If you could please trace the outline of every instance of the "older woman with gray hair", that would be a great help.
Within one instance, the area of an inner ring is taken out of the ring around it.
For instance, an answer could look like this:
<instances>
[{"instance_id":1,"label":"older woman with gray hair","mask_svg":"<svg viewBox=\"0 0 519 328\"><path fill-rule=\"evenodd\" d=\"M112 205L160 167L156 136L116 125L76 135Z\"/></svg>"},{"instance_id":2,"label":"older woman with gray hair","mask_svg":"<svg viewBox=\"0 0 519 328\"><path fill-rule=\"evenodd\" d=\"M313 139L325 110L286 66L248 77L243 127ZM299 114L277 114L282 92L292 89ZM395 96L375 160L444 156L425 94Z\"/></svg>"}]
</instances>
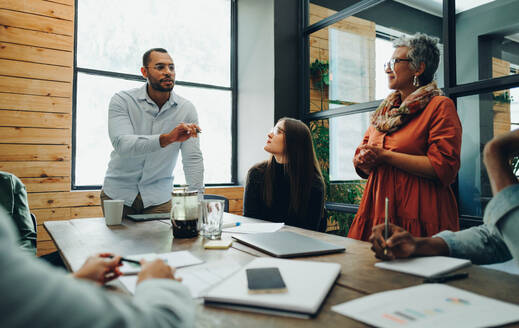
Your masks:
<instances>
[{"instance_id":1,"label":"older woman with gray hair","mask_svg":"<svg viewBox=\"0 0 519 328\"><path fill-rule=\"evenodd\" d=\"M439 63L439 51L436 39L423 34L417 34L411 37L401 37L394 42L395 50L391 58L384 66L388 80L389 88L395 90L380 105L371 117L371 124L355 154L353 162L358 174L368 179L359 209L347 237L368 241L373 226L384 223L386 212L385 199L388 198L388 221L402 227L416 237L430 236L442 230L459 230L457 202L450 186L454 181L460 165L460 154L462 129L453 101L444 96L433 79Z\"/></svg>"}]
</instances>

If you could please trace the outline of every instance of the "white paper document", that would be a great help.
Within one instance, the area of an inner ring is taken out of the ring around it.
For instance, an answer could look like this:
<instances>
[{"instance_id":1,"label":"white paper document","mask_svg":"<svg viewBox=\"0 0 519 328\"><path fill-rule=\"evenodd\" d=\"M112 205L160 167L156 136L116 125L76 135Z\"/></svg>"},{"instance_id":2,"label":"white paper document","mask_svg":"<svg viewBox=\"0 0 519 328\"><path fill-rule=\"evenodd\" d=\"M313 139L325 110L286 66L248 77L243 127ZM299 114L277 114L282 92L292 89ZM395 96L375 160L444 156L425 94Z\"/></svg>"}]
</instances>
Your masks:
<instances>
[{"instance_id":1,"label":"white paper document","mask_svg":"<svg viewBox=\"0 0 519 328\"><path fill-rule=\"evenodd\" d=\"M192 265L199 264L203 262L188 251L175 251L177 252L163 253L158 254L156 253L152 253L136 255L125 256L126 258L139 261L143 259L147 261L152 261L156 259L161 259L165 261L169 265L177 268ZM123 264L120 268L120 271L125 275L136 274L140 272L141 266L136 264L127 262L123 262Z\"/></svg>"},{"instance_id":2,"label":"white paper document","mask_svg":"<svg viewBox=\"0 0 519 328\"><path fill-rule=\"evenodd\" d=\"M432 256L430 257L424 257L405 259L399 259L391 261L381 262L376 263L374 267L406 273L423 277L431 277L444 274L472 264L470 260L460 259L450 257L438 256Z\"/></svg>"},{"instance_id":3,"label":"white paper document","mask_svg":"<svg viewBox=\"0 0 519 328\"><path fill-rule=\"evenodd\" d=\"M487 265L482 265L482 267L486 268L505 272L510 274L519 275L519 265L516 260L513 259L505 262Z\"/></svg>"},{"instance_id":4,"label":"white paper document","mask_svg":"<svg viewBox=\"0 0 519 328\"><path fill-rule=\"evenodd\" d=\"M519 306L479 295L443 284L424 284L418 286L374 294L334 306L332 310L341 314L374 326L385 328L401 327L412 328L417 327L424 328L455 327L459 328L499 326L514 322L519 321Z\"/></svg>"},{"instance_id":5,"label":"white paper document","mask_svg":"<svg viewBox=\"0 0 519 328\"><path fill-rule=\"evenodd\" d=\"M175 271L175 276L182 278L182 284L186 285L190 291L193 298L199 298L204 291L210 287L218 283L241 268L239 264L232 260L221 260L188 267L181 268ZM136 289L137 275L133 275L131 276L121 276L119 279L130 293L134 294Z\"/></svg>"},{"instance_id":6,"label":"white paper document","mask_svg":"<svg viewBox=\"0 0 519 328\"><path fill-rule=\"evenodd\" d=\"M268 233L275 232L281 229L284 225L284 223L243 223L238 226L230 228L225 228L222 230L223 232L234 233Z\"/></svg>"}]
</instances>

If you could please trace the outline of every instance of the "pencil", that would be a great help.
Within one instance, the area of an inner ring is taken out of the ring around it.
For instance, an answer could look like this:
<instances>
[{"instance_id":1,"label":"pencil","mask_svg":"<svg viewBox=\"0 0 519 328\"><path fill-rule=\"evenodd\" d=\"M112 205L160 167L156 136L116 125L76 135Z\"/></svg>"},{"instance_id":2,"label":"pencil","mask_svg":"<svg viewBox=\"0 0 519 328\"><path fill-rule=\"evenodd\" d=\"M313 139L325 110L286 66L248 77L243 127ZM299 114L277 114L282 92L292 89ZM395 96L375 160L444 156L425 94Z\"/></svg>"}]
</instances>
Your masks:
<instances>
[{"instance_id":1,"label":"pencil","mask_svg":"<svg viewBox=\"0 0 519 328\"><path fill-rule=\"evenodd\" d=\"M385 242L387 242L388 236L388 232L389 228L388 223L388 201L389 203L388 197L385 197L385 223L384 236ZM387 243L386 246L384 249L384 255L387 255Z\"/></svg>"}]
</instances>

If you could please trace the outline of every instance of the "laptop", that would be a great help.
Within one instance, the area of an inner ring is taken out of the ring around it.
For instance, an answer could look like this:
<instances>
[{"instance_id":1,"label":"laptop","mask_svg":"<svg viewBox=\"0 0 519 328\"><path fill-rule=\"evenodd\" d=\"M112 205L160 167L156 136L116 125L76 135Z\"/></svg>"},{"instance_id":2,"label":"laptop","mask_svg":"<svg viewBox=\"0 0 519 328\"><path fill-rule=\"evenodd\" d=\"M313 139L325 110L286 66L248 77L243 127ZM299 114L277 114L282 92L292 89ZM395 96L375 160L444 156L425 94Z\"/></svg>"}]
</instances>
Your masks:
<instances>
[{"instance_id":1,"label":"laptop","mask_svg":"<svg viewBox=\"0 0 519 328\"><path fill-rule=\"evenodd\" d=\"M312 238L288 231L277 231L279 232L268 233L246 234L239 234L232 235L232 238L246 245L264 252L272 256L282 258L287 258L309 256L340 252L345 252L345 247L339 246Z\"/></svg>"},{"instance_id":2,"label":"laptop","mask_svg":"<svg viewBox=\"0 0 519 328\"><path fill-rule=\"evenodd\" d=\"M140 214L128 214L127 217L131 220L138 222L146 221L159 220L170 219L170 215L172 215L168 212L164 213L160 213Z\"/></svg>"}]
</instances>

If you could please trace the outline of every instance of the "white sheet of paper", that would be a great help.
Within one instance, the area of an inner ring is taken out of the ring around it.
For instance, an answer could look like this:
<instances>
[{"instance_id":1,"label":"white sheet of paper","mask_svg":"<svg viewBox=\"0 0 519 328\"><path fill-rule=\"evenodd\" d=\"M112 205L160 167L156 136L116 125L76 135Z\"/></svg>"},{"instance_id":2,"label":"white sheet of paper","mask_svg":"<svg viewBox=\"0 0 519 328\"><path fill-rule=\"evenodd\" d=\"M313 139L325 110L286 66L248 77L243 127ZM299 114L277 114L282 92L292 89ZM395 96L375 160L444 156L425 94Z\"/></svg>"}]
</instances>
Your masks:
<instances>
[{"instance_id":1,"label":"white sheet of paper","mask_svg":"<svg viewBox=\"0 0 519 328\"><path fill-rule=\"evenodd\" d=\"M401 327L414 328L418 327L422 328L455 327L461 328L498 326L519 321L519 306L479 295L444 284L423 284L417 286L369 295L358 299L333 306L332 310L341 314L374 326L385 328Z\"/></svg>"},{"instance_id":2,"label":"white sheet of paper","mask_svg":"<svg viewBox=\"0 0 519 328\"><path fill-rule=\"evenodd\" d=\"M433 256L429 257L422 257L406 259L400 259L384 262L379 262L375 264L375 267L406 273L423 277L431 277L447 273L449 272L471 264L471 260L459 259L450 257L438 256Z\"/></svg>"},{"instance_id":3,"label":"white sheet of paper","mask_svg":"<svg viewBox=\"0 0 519 328\"><path fill-rule=\"evenodd\" d=\"M221 260L202 264L195 266L182 268L176 271L176 275L182 278L182 283L186 285L189 289L193 298L201 297L203 292L210 287L218 283L241 268L241 266L233 260L228 259L226 260Z\"/></svg>"},{"instance_id":4,"label":"white sheet of paper","mask_svg":"<svg viewBox=\"0 0 519 328\"><path fill-rule=\"evenodd\" d=\"M486 268L505 272L510 274L519 275L519 265L516 260L513 259L505 262L487 265L480 265L485 268Z\"/></svg>"},{"instance_id":5,"label":"white sheet of paper","mask_svg":"<svg viewBox=\"0 0 519 328\"><path fill-rule=\"evenodd\" d=\"M140 265L122 261L123 265L119 268L122 274L124 275L128 275L135 274L139 273L141 269ZM146 253L148 254L144 254L125 256L125 258L126 258L134 260L139 261L142 259L149 261L155 260L157 258L157 254L155 253Z\"/></svg>"},{"instance_id":6,"label":"white sheet of paper","mask_svg":"<svg viewBox=\"0 0 519 328\"><path fill-rule=\"evenodd\" d=\"M163 253L158 254L156 253L152 253L136 255L126 256L127 258L140 261L138 260L144 259L147 261L152 261L159 258L164 260L169 265L177 268L192 265L199 264L203 262L188 251L175 251L177 252ZM126 275L136 274L140 272L140 266L136 264L124 262L120 269L123 274Z\"/></svg>"},{"instance_id":7,"label":"white sheet of paper","mask_svg":"<svg viewBox=\"0 0 519 328\"><path fill-rule=\"evenodd\" d=\"M284 225L284 223L243 223L239 226L230 228L226 228L222 230L223 232L234 233L266 233L275 232L281 229Z\"/></svg>"},{"instance_id":8,"label":"white sheet of paper","mask_svg":"<svg viewBox=\"0 0 519 328\"><path fill-rule=\"evenodd\" d=\"M175 276L182 278L182 284L186 285L190 291L193 298L201 297L202 292L225 278L240 269L242 267L233 260L222 260L178 269L175 273ZM130 293L134 294L136 289L137 275L131 276L121 276L119 279Z\"/></svg>"}]
</instances>

